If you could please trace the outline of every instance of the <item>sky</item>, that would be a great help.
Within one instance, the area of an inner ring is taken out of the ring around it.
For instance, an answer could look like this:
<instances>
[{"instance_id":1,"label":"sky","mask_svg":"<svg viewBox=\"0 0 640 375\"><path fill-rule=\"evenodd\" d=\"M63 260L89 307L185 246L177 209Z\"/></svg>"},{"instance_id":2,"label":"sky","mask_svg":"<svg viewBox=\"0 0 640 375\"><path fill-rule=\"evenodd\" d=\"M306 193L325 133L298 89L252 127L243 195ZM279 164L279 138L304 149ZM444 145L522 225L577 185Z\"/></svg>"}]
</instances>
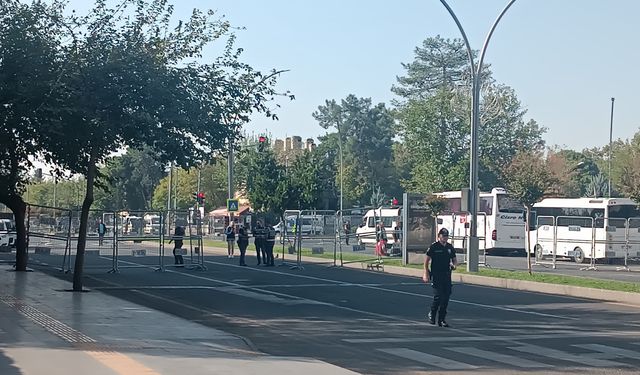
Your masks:
<instances>
[{"instance_id":1,"label":"sky","mask_svg":"<svg viewBox=\"0 0 640 375\"><path fill-rule=\"evenodd\" d=\"M312 117L312 113L328 99L340 100L351 94L389 105L396 96L389 90L398 76L405 75L401 63L413 61L415 47L428 37L439 35L446 38L459 38L460 34L453 20L439 0L334 0L312 1L276 0L168 0L174 5L176 18L187 18L194 8L215 10L237 27L237 46L244 49L243 60L260 70L289 69L279 80L278 89L291 91L297 97L295 101L281 100L277 122L256 115L245 128L250 132L271 134L279 139L291 134L314 138L326 132ZM615 97L613 139L631 138L640 127L640 119L633 115L640 79L634 68L640 59L635 23L640 12L640 2L632 0L516 0L499 24L490 42L485 59L490 64L496 81L513 87L527 111L526 119L532 118L548 129L544 137L548 145L579 150L608 144L611 98ZM474 49L480 49L488 31L508 0L447 0L461 22ZM85 12L93 2L88 0L70 0L70 7ZM203 59L213 58L214 48Z\"/></svg>"}]
</instances>

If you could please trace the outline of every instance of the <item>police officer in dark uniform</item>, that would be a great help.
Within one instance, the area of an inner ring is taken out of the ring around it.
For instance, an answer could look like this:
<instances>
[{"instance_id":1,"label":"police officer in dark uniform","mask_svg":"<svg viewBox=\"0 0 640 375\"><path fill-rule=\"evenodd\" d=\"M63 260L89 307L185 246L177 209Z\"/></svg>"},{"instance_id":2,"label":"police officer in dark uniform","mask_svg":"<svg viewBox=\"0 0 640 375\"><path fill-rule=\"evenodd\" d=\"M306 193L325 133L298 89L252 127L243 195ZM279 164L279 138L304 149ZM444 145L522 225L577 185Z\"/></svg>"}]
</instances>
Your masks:
<instances>
[{"instance_id":1,"label":"police officer in dark uniform","mask_svg":"<svg viewBox=\"0 0 640 375\"><path fill-rule=\"evenodd\" d=\"M253 229L254 242L256 250L257 261L257 265L260 265L263 261L266 265L267 260L264 256L264 250L265 236L264 229L261 222L257 221L255 226Z\"/></svg>"},{"instance_id":2,"label":"police officer in dark uniform","mask_svg":"<svg viewBox=\"0 0 640 375\"><path fill-rule=\"evenodd\" d=\"M424 266L424 270L423 279L425 283L431 282L434 292L433 301L428 315L429 323L433 325L436 323L436 314L438 325L442 327L450 327L445 320L447 309L452 287L451 277L451 273L457 265L456 253L454 247L448 242L449 234L447 228L442 228L438 233L438 241L432 244L427 251Z\"/></svg>"},{"instance_id":3,"label":"police officer in dark uniform","mask_svg":"<svg viewBox=\"0 0 640 375\"><path fill-rule=\"evenodd\" d=\"M274 267L274 254L273 252L275 244L276 231L269 223L265 229L266 234L265 238L264 247L266 255L266 261L263 255L263 261L265 262L264 266L270 267Z\"/></svg>"}]
</instances>

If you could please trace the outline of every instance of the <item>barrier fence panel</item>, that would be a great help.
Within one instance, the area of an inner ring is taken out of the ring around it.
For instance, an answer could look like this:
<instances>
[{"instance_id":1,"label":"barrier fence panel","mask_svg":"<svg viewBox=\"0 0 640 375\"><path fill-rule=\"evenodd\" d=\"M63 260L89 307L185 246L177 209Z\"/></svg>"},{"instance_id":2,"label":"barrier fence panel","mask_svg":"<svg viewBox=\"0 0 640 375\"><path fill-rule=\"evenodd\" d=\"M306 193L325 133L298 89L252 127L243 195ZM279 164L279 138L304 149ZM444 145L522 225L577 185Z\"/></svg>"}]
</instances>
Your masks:
<instances>
[{"instance_id":1,"label":"barrier fence panel","mask_svg":"<svg viewBox=\"0 0 640 375\"><path fill-rule=\"evenodd\" d=\"M556 233L557 255L570 258L574 260L576 264L580 264L584 262L588 259L590 260L590 265L583 270L591 269L595 270L595 260L596 256L595 251L595 225L594 218L588 217L558 216L556 219Z\"/></svg>"},{"instance_id":2,"label":"barrier fence panel","mask_svg":"<svg viewBox=\"0 0 640 375\"><path fill-rule=\"evenodd\" d=\"M115 270L116 272L123 268L146 268L156 266L160 268L162 263L163 236L162 215L161 211L123 211L115 212L114 219L114 228L116 247L116 265Z\"/></svg>"},{"instance_id":3,"label":"barrier fence panel","mask_svg":"<svg viewBox=\"0 0 640 375\"><path fill-rule=\"evenodd\" d=\"M613 263L618 262L623 262L626 264L625 260L626 256L628 243L627 238L628 229L627 228L628 223L627 219L621 218L609 218L607 219L596 219L596 227L599 227L599 220L604 220L604 232L596 230L595 244L597 256L596 258L599 258L603 255L608 261Z\"/></svg>"},{"instance_id":4,"label":"barrier fence panel","mask_svg":"<svg viewBox=\"0 0 640 375\"><path fill-rule=\"evenodd\" d=\"M451 214L451 227L447 227L442 219L436 219L436 240L437 238L437 233L443 226L450 231L450 241L456 250L463 252L461 264L467 263L467 254L468 240L470 236L469 212L455 212ZM479 239L479 257L478 264L489 267L487 260L487 236L488 220L486 212L478 212L477 221L477 235Z\"/></svg>"},{"instance_id":5,"label":"barrier fence panel","mask_svg":"<svg viewBox=\"0 0 640 375\"><path fill-rule=\"evenodd\" d=\"M556 264L557 256L557 247L555 231L555 225L556 221L555 217L549 216L538 216L536 219L536 233L534 249L534 265L546 266L551 265L553 269L557 268ZM546 261L545 257L551 254L551 261Z\"/></svg>"},{"instance_id":6,"label":"barrier fence panel","mask_svg":"<svg viewBox=\"0 0 640 375\"><path fill-rule=\"evenodd\" d=\"M281 227L280 238L280 242L282 246L282 259L281 266L288 266L292 269L304 269L302 265L301 256L302 248L301 244L302 234L299 228L302 211L300 210L286 210L283 215L283 219Z\"/></svg>"},{"instance_id":7,"label":"barrier fence panel","mask_svg":"<svg viewBox=\"0 0 640 375\"><path fill-rule=\"evenodd\" d=\"M33 254L34 258L43 263L52 264L61 264L59 269L64 272L69 272L70 260L69 255L71 244L71 234L73 223L71 210L53 207L28 204L26 216L28 252Z\"/></svg>"},{"instance_id":8,"label":"barrier fence panel","mask_svg":"<svg viewBox=\"0 0 640 375\"><path fill-rule=\"evenodd\" d=\"M360 262L382 262L381 255L377 254L375 250L376 246L376 231L375 227L379 219L377 211L371 207L366 208L348 209L336 212L336 227L339 229L336 237L336 264L341 265ZM371 213L372 216L365 216ZM365 255L370 257L365 258Z\"/></svg>"},{"instance_id":9,"label":"barrier fence panel","mask_svg":"<svg viewBox=\"0 0 640 375\"><path fill-rule=\"evenodd\" d=\"M298 230L300 241L299 247L302 253L323 258L325 253L332 257L327 259L327 263L331 263L335 265L335 261L337 253L337 243L336 236L340 227L336 221L336 211L332 210L302 210L300 213Z\"/></svg>"},{"instance_id":10,"label":"barrier fence panel","mask_svg":"<svg viewBox=\"0 0 640 375\"><path fill-rule=\"evenodd\" d=\"M640 218L629 218L627 222L626 241L627 241L624 254L624 266L618 269L629 271L631 270L629 265L632 261L636 263L640 261Z\"/></svg>"},{"instance_id":11,"label":"barrier fence panel","mask_svg":"<svg viewBox=\"0 0 640 375\"><path fill-rule=\"evenodd\" d=\"M159 270L163 271L168 267L182 267L189 269L206 270L204 257L202 220L200 220L197 211L190 210L188 211L169 211L163 216L161 216L162 229L160 231L162 235L160 250L160 263ZM170 257L171 262L165 257ZM166 217L166 222L162 219ZM169 237L165 233L170 233Z\"/></svg>"},{"instance_id":12,"label":"barrier fence panel","mask_svg":"<svg viewBox=\"0 0 640 375\"><path fill-rule=\"evenodd\" d=\"M87 223L87 228L85 246L84 269L107 269L109 273L117 272L116 243L116 234L114 230L114 222L115 212L111 211L90 210ZM81 211L74 210L72 214L70 236L70 247L65 259L67 263L66 272L74 270L71 265L77 253L77 249ZM101 223L105 226L101 230Z\"/></svg>"}]
</instances>

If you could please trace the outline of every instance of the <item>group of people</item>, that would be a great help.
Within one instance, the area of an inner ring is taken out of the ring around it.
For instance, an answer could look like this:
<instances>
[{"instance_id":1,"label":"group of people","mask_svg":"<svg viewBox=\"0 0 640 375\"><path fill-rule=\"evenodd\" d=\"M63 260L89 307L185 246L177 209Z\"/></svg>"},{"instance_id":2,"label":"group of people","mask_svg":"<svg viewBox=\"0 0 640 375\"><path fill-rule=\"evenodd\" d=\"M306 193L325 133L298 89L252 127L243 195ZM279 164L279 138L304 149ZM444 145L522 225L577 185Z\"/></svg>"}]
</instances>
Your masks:
<instances>
[{"instance_id":1,"label":"group of people","mask_svg":"<svg viewBox=\"0 0 640 375\"><path fill-rule=\"evenodd\" d=\"M271 225L263 226L262 222L258 221L253 229L254 242L256 250L257 261L257 265L274 266L274 255L273 250L275 246L276 233L274 228ZM240 226L236 229L236 224L232 221L225 229L224 233L227 243L228 257L233 259L235 250L235 243L237 242L240 253L240 260L239 264L242 266L247 266L246 261L246 250L249 244L249 234L247 230L244 226Z\"/></svg>"}]
</instances>

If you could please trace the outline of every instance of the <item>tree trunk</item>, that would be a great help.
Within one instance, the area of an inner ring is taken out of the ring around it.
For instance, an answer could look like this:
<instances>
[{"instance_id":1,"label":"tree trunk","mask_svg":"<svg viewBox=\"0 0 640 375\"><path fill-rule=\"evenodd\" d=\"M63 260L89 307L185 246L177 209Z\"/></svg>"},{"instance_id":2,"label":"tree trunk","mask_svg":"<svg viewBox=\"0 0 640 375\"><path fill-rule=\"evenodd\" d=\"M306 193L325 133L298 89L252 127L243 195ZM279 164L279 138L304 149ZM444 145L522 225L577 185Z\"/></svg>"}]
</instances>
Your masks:
<instances>
[{"instance_id":1,"label":"tree trunk","mask_svg":"<svg viewBox=\"0 0 640 375\"><path fill-rule=\"evenodd\" d=\"M16 271L27 271L28 258L26 221L26 204L20 195L13 195L1 196L0 198L0 202L6 205L13 213L15 219L16 229L16 263L15 265Z\"/></svg>"},{"instance_id":2,"label":"tree trunk","mask_svg":"<svg viewBox=\"0 0 640 375\"><path fill-rule=\"evenodd\" d=\"M86 193L81 210L80 223L78 235L77 251L75 260L73 280L73 292L81 292L83 289L83 270L85 253L89 211L93 203L94 197L94 182L97 170L95 158L91 156L88 167L86 183Z\"/></svg>"}]
</instances>

